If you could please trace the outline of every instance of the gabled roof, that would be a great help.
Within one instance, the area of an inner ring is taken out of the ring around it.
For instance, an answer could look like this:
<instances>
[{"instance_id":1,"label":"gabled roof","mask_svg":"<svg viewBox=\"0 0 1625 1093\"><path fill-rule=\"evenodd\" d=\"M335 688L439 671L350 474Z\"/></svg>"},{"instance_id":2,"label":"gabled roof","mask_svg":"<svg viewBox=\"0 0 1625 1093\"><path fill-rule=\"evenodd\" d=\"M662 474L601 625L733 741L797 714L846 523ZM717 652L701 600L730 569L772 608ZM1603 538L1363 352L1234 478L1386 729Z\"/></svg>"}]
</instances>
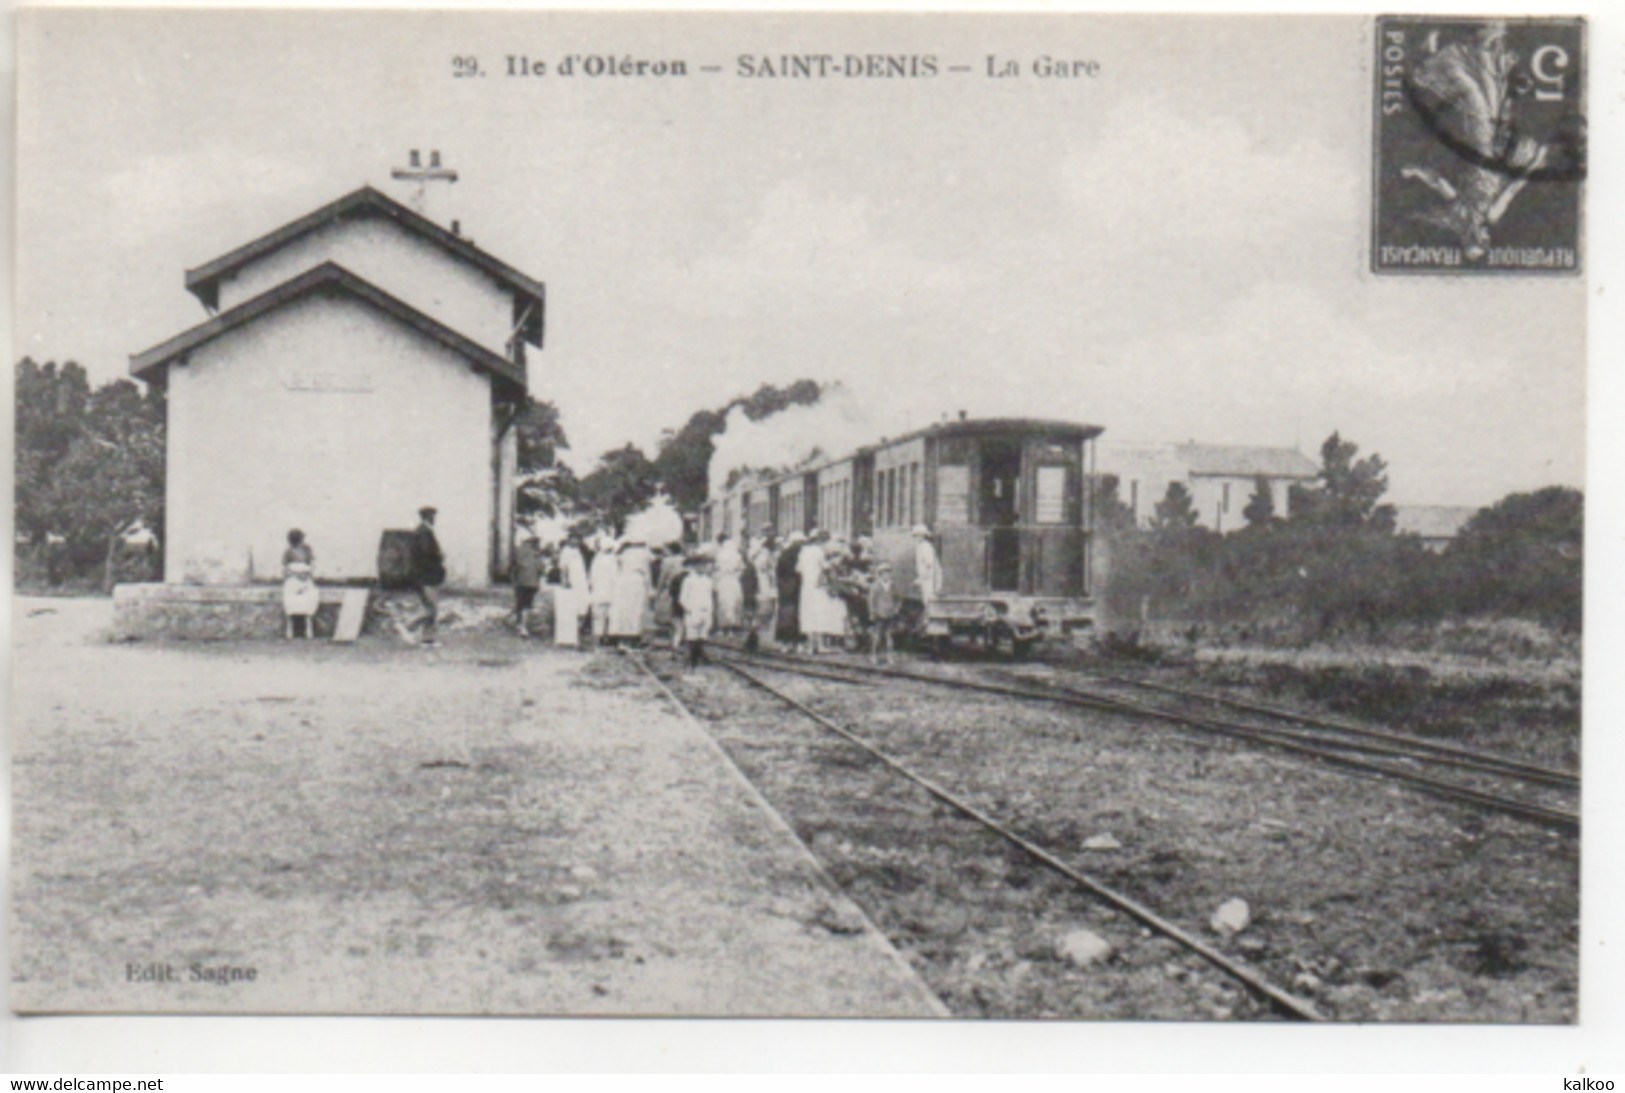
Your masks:
<instances>
[{"instance_id":1,"label":"gabled roof","mask_svg":"<svg viewBox=\"0 0 1625 1093\"><path fill-rule=\"evenodd\" d=\"M1242 477L1314 478L1319 472L1317 465L1295 448L1236 446L1189 443L1174 445L1175 457L1186 466L1191 474Z\"/></svg>"},{"instance_id":2,"label":"gabled roof","mask_svg":"<svg viewBox=\"0 0 1625 1093\"><path fill-rule=\"evenodd\" d=\"M545 299L545 285L522 274L471 243L368 185L186 273L185 286L211 311L218 307L220 280L250 262L324 226L348 218L383 215L479 269L535 303L522 331L526 340L540 347L542 338L541 304Z\"/></svg>"},{"instance_id":3,"label":"gabled roof","mask_svg":"<svg viewBox=\"0 0 1625 1093\"><path fill-rule=\"evenodd\" d=\"M131 356L131 374L146 381L154 378L154 373L205 343L300 298L315 293L346 293L370 304L468 359L475 368L491 373L494 378L515 385L522 396L527 386L524 364L505 359L335 263L325 262L144 352Z\"/></svg>"},{"instance_id":4,"label":"gabled roof","mask_svg":"<svg viewBox=\"0 0 1625 1093\"><path fill-rule=\"evenodd\" d=\"M1480 509L1468 506L1395 505L1395 532L1402 534L1413 534L1425 539L1454 539L1464 526Z\"/></svg>"}]
</instances>

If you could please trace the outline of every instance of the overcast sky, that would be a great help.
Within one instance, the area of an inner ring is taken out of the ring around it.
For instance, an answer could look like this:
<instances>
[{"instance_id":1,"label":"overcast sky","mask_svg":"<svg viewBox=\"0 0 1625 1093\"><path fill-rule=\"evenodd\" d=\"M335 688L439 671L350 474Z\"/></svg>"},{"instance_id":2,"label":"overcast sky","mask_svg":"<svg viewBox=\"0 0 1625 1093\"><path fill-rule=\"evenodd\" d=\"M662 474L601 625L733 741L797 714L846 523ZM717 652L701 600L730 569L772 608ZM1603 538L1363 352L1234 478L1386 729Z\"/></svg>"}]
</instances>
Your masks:
<instances>
[{"instance_id":1,"label":"overcast sky","mask_svg":"<svg viewBox=\"0 0 1625 1093\"><path fill-rule=\"evenodd\" d=\"M549 286L548 345L532 358L531 391L560 405L578 464L629 439L651 450L660 430L763 382L841 381L874 410L877 435L960 410L1089 420L1120 439L1299 445L1310 455L1334 428L1389 460L1395 502L1479 504L1551 483L1583 484L1585 290L1579 278L1379 278L1368 272L1372 49L1366 19L897 17L871 20L395 14L362 15L58 11L31 13L19 31L19 354L82 362L98 381L126 374L128 357L207 317L182 284L183 272L367 182L404 199L388 176L410 148L438 148L462 177L451 192L456 215L478 244ZM933 54L942 74L921 80L767 80L737 76L740 54ZM506 55L609 54L688 62L687 79L506 78ZM1029 66L1039 55L1099 62L1095 78L1038 80ZM1021 62L1019 79L987 79L988 54ZM452 56L475 55L490 76L452 79Z\"/></svg>"}]
</instances>

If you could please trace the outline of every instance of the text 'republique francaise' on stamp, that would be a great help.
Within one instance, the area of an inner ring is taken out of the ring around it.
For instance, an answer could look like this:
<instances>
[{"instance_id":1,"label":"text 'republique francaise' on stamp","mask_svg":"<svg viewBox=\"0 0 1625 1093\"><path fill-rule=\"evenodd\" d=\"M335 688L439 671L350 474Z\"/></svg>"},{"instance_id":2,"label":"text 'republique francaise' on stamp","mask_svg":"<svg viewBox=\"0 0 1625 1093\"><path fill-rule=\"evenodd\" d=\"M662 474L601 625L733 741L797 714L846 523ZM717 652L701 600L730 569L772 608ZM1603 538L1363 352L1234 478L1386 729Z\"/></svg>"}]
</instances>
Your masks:
<instances>
[{"instance_id":1,"label":"text 'republique francaise' on stamp","mask_svg":"<svg viewBox=\"0 0 1625 1093\"><path fill-rule=\"evenodd\" d=\"M1581 270L1581 220L1586 159L1585 102L1585 23L1579 18L1479 19L1385 15L1377 19L1376 36L1372 267L1376 273L1518 274L1575 274Z\"/></svg>"}]
</instances>

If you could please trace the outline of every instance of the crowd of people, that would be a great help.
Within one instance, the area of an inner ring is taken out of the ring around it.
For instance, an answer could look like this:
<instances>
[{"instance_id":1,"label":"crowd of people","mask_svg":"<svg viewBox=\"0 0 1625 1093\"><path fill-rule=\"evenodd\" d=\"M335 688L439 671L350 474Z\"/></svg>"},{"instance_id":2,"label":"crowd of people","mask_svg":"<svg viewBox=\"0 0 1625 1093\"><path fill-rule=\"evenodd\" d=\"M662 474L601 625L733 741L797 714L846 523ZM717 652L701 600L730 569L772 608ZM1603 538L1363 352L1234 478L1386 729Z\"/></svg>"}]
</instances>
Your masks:
<instances>
[{"instance_id":1,"label":"crowd of people","mask_svg":"<svg viewBox=\"0 0 1625 1093\"><path fill-rule=\"evenodd\" d=\"M743 539L724 532L713 542L685 548L680 542L652 548L633 533L618 540L605 531L572 530L557 547L544 546L535 532L527 532L516 546L511 570L516 599L508 620L523 634L535 633L537 595L545 584L552 589L552 642L561 647L642 646L660 624L669 624L672 650L693 666L704 660L704 643L715 633L755 648L766 642L784 651L817 655L856 648L878 661L889 659L895 634L904 626L903 604L910 597L928 604L941 594L942 572L929 529L920 524L914 527L914 587L898 588L890 564L874 556L872 540L862 535L851 542L822 530L794 531L781 540L770 527ZM413 625L422 644L435 644L439 587L445 580L444 557L434 533L435 509L425 506L411 540L410 585L421 601L423 614ZM314 578L314 552L301 531L293 529L283 558L284 602L288 638L311 638L319 594Z\"/></svg>"},{"instance_id":2,"label":"crowd of people","mask_svg":"<svg viewBox=\"0 0 1625 1093\"><path fill-rule=\"evenodd\" d=\"M693 666L704 660L704 642L714 634L743 642L750 649L767 642L782 650L815 655L850 649L866 651L876 660L889 659L907 598L929 602L941 592L941 566L928 528L914 527L915 587L898 588L890 564L875 557L867 535L850 541L822 530L792 532L781 540L769 527L744 539L724 532L715 541L685 548L680 542L654 547L631 535L619 540L602 531L589 535L573 530L556 549L543 546L535 535L527 535L516 549L514 626L529 634L536 593L545 582L553 587L553 643L564 647L641 646L661 624L669 624L672 650Z\"/></svg>"}]
</instances>

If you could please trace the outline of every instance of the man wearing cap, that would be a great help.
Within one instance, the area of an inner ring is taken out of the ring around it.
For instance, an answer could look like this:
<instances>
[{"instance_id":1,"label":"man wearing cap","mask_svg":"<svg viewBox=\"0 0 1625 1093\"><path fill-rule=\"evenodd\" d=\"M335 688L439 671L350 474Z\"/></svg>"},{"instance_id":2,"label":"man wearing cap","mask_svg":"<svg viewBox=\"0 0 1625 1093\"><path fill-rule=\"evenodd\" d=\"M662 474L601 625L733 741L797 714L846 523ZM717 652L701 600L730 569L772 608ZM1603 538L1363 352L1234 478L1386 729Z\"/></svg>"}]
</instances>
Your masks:
<instances>
[{"instance_id":1,"label":"man wearing cap","mask_svg":"<svg viewBox=\"0 0 1625 1093\"><path fill-rule=\"evenodd\" d=\"M515 549L512 570L512 575L515 592L515 605L510 617L513 626L523 635L529 635L530 615L540 588L546 566L541 544L535 531L528 529Z\"/></svg>"},{"instance_id":2,"label":"man wearing cap","mask_svg":"<svg viewBox=\"0 0 1625 1093\"><path fill-rule=\"evenodd\" d=\"M425 614L416 624L422 627L421 645L436 645L438 606L438 587L445 581L444 557L434 531L434 524L437 508L426 506L419 510L420 522L413 534L411 552L413 586L424 606Z\"/></svg>"}]
</instances>

